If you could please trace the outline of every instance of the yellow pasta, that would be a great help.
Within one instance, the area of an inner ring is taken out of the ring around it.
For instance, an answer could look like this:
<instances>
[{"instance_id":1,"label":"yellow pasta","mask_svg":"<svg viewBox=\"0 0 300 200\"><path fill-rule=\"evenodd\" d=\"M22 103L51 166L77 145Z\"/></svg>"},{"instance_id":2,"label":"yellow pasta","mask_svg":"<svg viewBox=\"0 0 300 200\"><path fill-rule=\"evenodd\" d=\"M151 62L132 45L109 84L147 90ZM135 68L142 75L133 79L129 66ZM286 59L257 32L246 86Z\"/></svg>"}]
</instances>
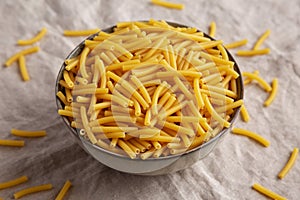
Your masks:
<instances>
[{"instance_id":1,"label":"yellow pasta","mask_svg":"<svg viewBox=\"0 0 300 200\"><path fill-rule=\"evenodd\" d=\"M16 136L25 137L41 137L46 136L46 132L45 130L31 131L22 130L16 129L11 129L11 134Z\"/></svg>"},{"instance_id":2,"label":"yellow pasta","mask_svg":"<svg viewBox=\"0 0 300 200\"><path fill-rule=\"evenodd\" d=\"M273 199L280 200L286 200L286 198L268 189L257 183L256 183L252 185L252 188L261 193Z\"/></svg>"},{"instance_id":3,"label":"yellow pasta","mask_svg":"<svg viewBox=\"0 0 300 200\"><path fill-rule=\"evenodd\" d=\"M184 9L184 4L174 3L161 0L151 0L151 4L152 2L153 4L169 8L173 9L177 9L181 10Z\"/></svg>"},{"instance_id":4,"label":"yellow pasta","mask_svg":"<svg viewBox=\"0 0 300 200\"><path fill-rule=\"evenodd\" d=\"M45 184L43 185L35 186L28 188L24 189L14 193L14 198L17 199L18 199L26 195L38 192L49 190L53 188L52 184Z\"/></svg>"},{"instance_id":5,"label":"yellow pasta","mask_svg":"<svg viewBox=\"0 0 300 200\"><path fill-rule=\"evenodd\" d=\"M276 78L274 78L272 82L272 89L268 98L264 103L264 106L269 106L273 101L277 93L278 87L278 79Z\"/></svg>"},{"instance_id":6,"label":"yellow pasta","mask_svg":"<svg viewBox=\"0 0 300 200\"><path fill-rule=\"evenodd\" d=\"M30 45L40 40L44 37L47 32L47 30L44 26L44 28L42 28L40 32L33 38L28 40L18 40L17 43L19 45Z\"/></svg>"},{"instance_id":7,"label":"yellow pasta","mask_svg":"<svg viewBox=\"0 0 300 200\"><path fill-rule=\"evenodd\" d=\"M241 56L252 56L261 55L268 54L270 53L270 49L268 48L263 49L249 50L241 50L237 51L236 55Z\"/></svg>"},{"instance_id":8,"label":"yellow pasta","mask_svg":"<svg viewBox=\"0 0 300 200\"><path fill-rule=\"evenodd\" d=\"M223 46L227 49L236 48L247 44L248 42L248 40L246 39L244 39L239 41L233 42L225 45Z\"/></svg>"},{"instance_id":9,"label":"yellow pasta","mask_svg":"<svg viewBox=\"0 0 300 200\"><path fill-rule=\"evenodd\" d=\"M245 105L241 105L241 110L240 111L242 118L245 122L248 122L250 119L250 117L246 108Z\"/></svg>"},{"instance_id":10,"label":"yellow pasta","mask_svg":"<svg viewBox=\"0 0 300 200\"><path fill-rule=\"evenodd\" d=\"M83 106L81 106L80 109L81 121L84 127L88 137L92 143L92 144L96 144L97 142L97 141L94 134L93 133L90 128L88 124L88 121L86 113L86 108Z\"/></svg>"},{"instance_id":11,"label":"yellow pasta","mask_svg":"<svg viewBox=\"0 0 300 200\"><path fill-rule=\"evenodd\" d=\"M211 21L210 28L209 36L214 37L215 36L216 28L216 23L213 21L212 23Z\"/></svg>"},{"instance_id":12,"label":"yellow pasta","mask_svg":"<svg viewBox=\"0 0 300 200\"><path fill-rule=\"evenodd\" d=\"M85 36L95 34L101 31L99 30L101 29L90 29L88 30L64 30L63 35L66 36Z\"/></svg>"},{"instance_id":13,"label":"yellow pasta","mask_svg":"<svg viewBox=\"0 0 300 200\"><path fill-rule=\"evenodd\" d=\"M25 141L21 140L4 140L0 139L0 145L5 146L21 147L23 147L25 145Z\"/></svg>"},{"instance_id":14,"label":"yellow pasta","mask_svg":"<svg viewBox=\"0 0 300 200\"><path fill-rule=\"evenodd\" d=\"M292 167L294 164L297 158L299 150L298 148L294 148L292 153L288 161L284 167L280 172L278 175L278 178L283 179Z\"/></svg>"},{"instance_id":15,"label":"yellow pasta","mask_svg":"<svg viewBox=\"0 0 300 200\"><path fill-rule=\"evenodd\" d=\"M21 57L19 56L23 56L25 55L34 53L39 51L41 49L37 46L33 46L35 47L31 47L23 50L17 53L12 56L5 62L5 66L7 66L7 67L11 65L11 64L16 61Z\"/></svg>"},{"instance_id":16,"label":"yellow pasta","mask_svg":"<svg viewBox=\"0 0 300 200\"><path fill-rule=\"evenodd\" d=\"M70 181L68 180L67 180L57 196L56 196L55 200L63 200L64 196L65 196L69 189L72 185Z\"/></svg>"},{"instance_id":17,"label":"yellow pasta","mask_svg":"<svg viewBox=\"0 0 300 200\"><path fill-rule=\"evenodd\" d=\"M263 145L263 146L268 147L270 144L270 142L261 136L255 133L248 130L243 129L239 128L233 128L232 131L232 133L246 136L255 140Z\"/></svg>"},{"instance_id":18,"label":"yellow pasta","mask_svg":"<svg viewBox=\"0 0 300 200\"><path fill-rule=\"evenodd\" d=\"M21 55L19 58L19 66L21 74L22 77L24 81L26 81L30 80L30 78L28 74L26 65L25 56Z\"/></svg>"},{"instance_id":19,"label":"yellow pasta","mask_svg":"<svg viewBox=\"0 0 300 200\"><path fill-rule=\"evenodd\" d=\"M261 45L270 34L271 32L272 31L268 30L264 32L262 36L261 34L261 37L258 39L253 48L253 50L255 50L259 49L259 48Z\"/></svg>"},{"instance_id":20,"label":"yellow pasta","mask_svg":"<svg viewBox=\"0 0 300 200\"><path fill-rule=\"evenodd\" d=\"M253 79L249 78L248 77L245 81L244 79L244 85L246 85L251 83ZM260 71L256 70L252 73L258 75L259 75L259 72Z\"/></svg>"},{"instance_id":21,"label":"yellow pasta","mask_svg":"<svg viewBox=\"0 0 300 200\"><path fill-rule=\"evenodd\" d=\"M0 190L3 189L10 188L28 181L28 177L26 176L21 176L21 177L8 181L0 183Z\"/></svg>"},{"instance_id":22,"label":"yellow pasta","mask_svg":"<svg viewBox=\"0 0 300 200\"><path fill-rule=\"evenodd\" d=\"M257 75L255 74L253 74L249 72L243 72L242 75L255 80L258 81L258 82L261 86L263 88L268 92L269 92L273 89L272 88L267 82Z\"/></svg>"}]
</instances>

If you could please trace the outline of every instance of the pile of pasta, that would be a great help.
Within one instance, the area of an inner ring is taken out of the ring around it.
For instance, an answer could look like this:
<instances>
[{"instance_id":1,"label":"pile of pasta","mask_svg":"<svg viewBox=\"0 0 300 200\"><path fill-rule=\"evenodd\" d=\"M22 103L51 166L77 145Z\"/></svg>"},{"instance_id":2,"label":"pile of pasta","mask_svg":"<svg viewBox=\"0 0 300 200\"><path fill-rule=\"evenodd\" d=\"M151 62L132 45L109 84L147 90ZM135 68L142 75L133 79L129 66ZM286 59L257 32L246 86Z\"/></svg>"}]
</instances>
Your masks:
<instances>
[{"instance_id":1,"label":"pile of pasta","mask_svg":"<svg viewBox=\"0 0 300 200\"><path fill-rule=\"evenodd\" d=\"M228 128L236 109L243 104L237 82L239 75L235 69L235 63L229 58L221 40L213 40L195 28L185 27L174 27L163 21L150 20L146 22L122 22L117 24L111 33L101 31L83 42L84 46L79 56L65 60L65 67L62 78L59 82L61 90L57 94L65 108L57 110L59 114L68 118L72 127L76 128L81 136L98 146L115 153L128 156L133 159L137 158L146 159L183 153L200 145L214 137L224 128Z\"/></svg>"}]
</instances>

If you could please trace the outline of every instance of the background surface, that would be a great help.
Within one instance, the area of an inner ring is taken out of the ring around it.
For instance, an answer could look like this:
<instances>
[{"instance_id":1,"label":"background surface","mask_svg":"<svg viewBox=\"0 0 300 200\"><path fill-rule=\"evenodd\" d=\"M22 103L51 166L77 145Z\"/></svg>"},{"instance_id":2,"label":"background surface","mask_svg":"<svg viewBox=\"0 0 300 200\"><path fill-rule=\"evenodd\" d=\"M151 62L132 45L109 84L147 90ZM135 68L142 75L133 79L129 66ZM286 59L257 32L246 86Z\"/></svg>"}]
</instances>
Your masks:
<instances>
[{"instance_id":1,"label":"background surface","mask_svg":"<svg viewBox=\"0 0 300 200\"><path fill-rule=\"evenodd\" d=\"M67 195L65 199L142 199L184 199L188 200L199 199L265 199L265 197L252 190L251 185L257 182L291 199L300 199L300 159L284 180L278 180L276 176L288 159L293 148L300 146L300 139L299 135L300 125L299 109L300 105L300 55L300 30L300 1L294 0L286 1L282 0L250 1L226 0L195 1L177 0L187 6L181 11L151 5L148 0L101 1L97 0L85 1L33 0L19 1L0 0L0 26L0 64L14 53L24 48L16 46L16 40L30 38L45 26L48 30L47 36L38 43L41 49L39 53L26 56L28 70L32 81L22 82L16 62L10 68L0 67L0 138L17 139L9 134L10 128L29 129L46 129L48 135L42 138L26 139L26 146L22 148L0 147L0 183L26 174L30 178L29 182L13 188L0 191L0 197L11 200L14 192L30 186L47 183L55 185L53 190L24 197L24 200L33 199L37 200L54 199L66 179L70 179L74 185ZM228 134L216 149L207 157L186 170L164 176L144 177L121 173L104 166L85 153L73 140L56 111L54 88L56 76L65 57L84 37L69 38L62 36L63 29L73 29L106 28L120 21L144 20L150 18L163 19L193 26L207 32L210 22L214 20L217 25L216 38L221 39L226 43L246 38L250 41L243 49L250 49L258 37L267 29L271 29L272 33L262 46L271 48L271 54L249 58L235 57L243 72L258 69L262 77L270 83L275 76L279 78L279 89L277 97L271 106L266 108L262 105L268 95L254 83L245 87L245 104L250 113L251 119L249 123L245 123L239 118L235 126L255 131L271 141L270 147L266 148L245 137Z\"/></svg>"}]
</instances>

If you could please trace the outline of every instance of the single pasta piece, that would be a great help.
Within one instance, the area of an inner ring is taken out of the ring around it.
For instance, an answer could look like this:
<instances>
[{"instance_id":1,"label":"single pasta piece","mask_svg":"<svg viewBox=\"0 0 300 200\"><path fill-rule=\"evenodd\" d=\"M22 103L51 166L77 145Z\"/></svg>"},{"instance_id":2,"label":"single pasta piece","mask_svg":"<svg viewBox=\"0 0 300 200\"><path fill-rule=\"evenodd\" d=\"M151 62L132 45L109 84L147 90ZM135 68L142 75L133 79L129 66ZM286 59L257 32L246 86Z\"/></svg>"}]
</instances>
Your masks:
<instances>
[{"instance_id":1,"label":"single pasta piece","mask_svg":"<svg viewBox=\"0 0 300 200\"><path fill-rule=\"evenodd\" d=\"M39 137L46 136L46 132L45 130L31 131L21 130L15 129L11 129L11 134L16 136L25 137Z\"/></svg>"},{"instance_id":2,"label":"single pasta piece","mask_svg":"<svg viewBox=\"0 0 300 200\"><path fill-rule=\"evenodd\" d=\"M41 30L34 38L26 40L18 40L17 43L19 45L30 45L40 40L44 37L47 32L47 30L45 27L41 29Z\"/></svg>"},{"instance_id":3,"label":"single pasta piece","mask_svg":"<svg viewBox=\"0 0 300 200\"><path fill-rule=\"evenodd\" d=\"M270 94L268 98L264 103L264 106L269 106L273 101L277 93L278 87L278 79L276 78L274 78L272 82L272 89Z\"/></svg>"},{"instance_id":4,"label":"single pasta piece","mask_svg":"<svg viewBox=\"0 0 300 200\"><path fill-rule=\"evenodd\" d=\"M173 9L177 9L181 10L184 9L184 4L176 3L169 2L160 0L151 0L151 3L157 5Z\"/></svg>"},{"instance_id":5,"label":"single pasta piece","mask_svg":"<svg viewBox=\"0 0 300 200\"><path fill-rule=\"evenodd\" d=\"M98 33L99 31L100 33L100 29L96 28L98 29L79 30L64 30L63 34L65 35L63 36L86 36Z\"/></svg>"},{"instance_id":6,"label":"single pasta piece","mask_svg":"<svg viewBox=\"0 0 300 200\"><path fill-rule=\"evenodd\" d=\"M240 112L241 112L242 119L246 122L248 122L250 119L250 117L246 108L245 105L242 105L241 108Z\"/></svg>"},{"instance_id":7,"label":"single pasta piece","mask_svg":"<svg viewBox=\"0 0 300 200\"><path fill-rule=\"evenodd\" d=\"M251 78L247 78L246 81L245 79L243 84L246 85L251 83L253 79ZM257 70L256 70L252 73L258 75L259 75L259 71Z\"/></svg>"},{"instance_id":8,"label":"single pasta piece","mask_svg":"<svg viewBox=\"0 0 300 200\"><path fill-rule=\"evenodd\" d=\"M237 51L236 55L241 56L252 56L261 55L268 54L270 53L270 49L268 48L264 48L266 49L249 50L241 50Z\"/></svg>"},{"instance_id":9,"label":"single pasta piece","mask_svg":"<svg viewBox=\"0 0 300 200\"><path fill-rule=\"evenodd\" d=\"M28 181L28 177L26 176L22 176L16 179L1 183L0 184L0 190L3 189L12 187L23 183Z\"/></svg>"},{"instance_id":10,"label":"single pasta piece","mask_svg":"<svg viewBox=\"0 0 300 200\"><path fill-rule=\"evenodd\" d=\"M55 200L63 200L64 197L67 192L72 185L70 181L68 180L67 180L57 196L56 196Z\"/></svg>"},{"instance_id":11,"label":"single pasta piece","mask_svg":"<svg viewBox=\"0 0 300 200\"><path fill-rule=\"evenodd\" d=\"M248 42L248 40L246 39L244 39L239 41L233 42L225 45L223 46L227 49L236 48L247 44Z\"/></svg>"},{"instance_id":12,"label":"single pasta piece","mask_svg":"<svg viewBox=\"0 0 300 200\"><path fill-rule=\"evenodd\" d=\"M25 145L25 141L21 140L0 140L0 145L5 146L21 147L23 147Z\"/></svg>"},{"instance_id":13,"label":"single pasta piece","mask_svg":"<svg viewBox=\"0 0 300 200\"><path fill-rule=\"evenodd\" d=\"M295 162L298 155L299 150L298 148L294 148L294 149L288 161L284 167L280 172L278 175L279 178L282 179L283 179L290 169L291 169Z\"/></svg>"},{"instance_id":14,"label":"single pasta piece","mask_svg":"<svg viewBox=\"0 0 300 200\"><path fill-rule=\"evenodd\" d=\"M213 20L210 25L210 29L209 36L214 37L215 36L216 28L216 24Z\"/></svg>"},{"instance_id":15,"label":"single pasta piece","mask_svg":"<svg viewBox=\"0 0 300 200\"><path fill-rule=\"evenodd\" d=\"M261 34L261 37L258 39L253 48L253 50L255 50L259 49L259 48L261 45L270 34L271 32L272 31L268 30L264 32L262 36Z\"/></svg>"},{"instance_id":16,"label":"single pasta piece","mask_svg":"<svg viewBox=\"0 0 300 200\"><path fill-rule=\"evenodd\" d=\"M18 199L26 195L38 192L43 191L49 190L53 188L52 184L43 184L45 185L41 185L28 188L21 190L15 193L14 194L14 198L17 199Z\"/></svg>"},{"instance_id":17,"label":"single pasta piece","mask_svg":"<svg viewBox=\"0 0 300 200\"><path fill-rule=\"evenodd\" d=\"M268 147L270 144L270 142L261 136L251 131L239 128L233 128L232 131L232 133L246 136L255 140L263 145L263 146Z\"/></svg>"},{"instance_id":18,"label":"single pasta piece","mask_svg":"<svg viewBox=\"0 0 300 200\"><path fill-rule=\"evenodd\" d=\"M286 200L286 198L268 189L257 183L256 183L252 185L252 188L268 197L273 198L271 199L282 200Z\"/></svg>"},{"instance_id":19,"label":"single pasta piece","mask_svg":"<svg viewBox=\"0 0 300 200\"><path fill-rule=\"evenodd\" d=\"M255 80L258 81L258 82L261 86L263 88L268 92L270 92L272 89L272 87L264 80L259 76L255 74L248 72L243 72L242 75Z\"/></svg>"},{"instance_id":20,"label":"single pasta piece","mask_svg":"<svg viewBox=\"0 0 300 200\"><path fill-rule=\"evenodd\" d=\"M31 47L23 50L17 53L12 56L5 62L5 66L7 66L7 67L11 65L14 62L18 60L20 56L34 53L39 51L41 49L37 46L33 46L35 47Z\"/></svg>"},{"instance_id":21,"label":"single pasta piece","mask_svg":"<svg viewBox=\"0 0 300 200\"><path fill-rule=\"evenodd\" d=\"M27 69L26 64L25 56L23 55L22 54L19 58L19 66L21 75L24 81L26 81L30 80L30 77L29 77Z\"/></svg>"}]
</instances>

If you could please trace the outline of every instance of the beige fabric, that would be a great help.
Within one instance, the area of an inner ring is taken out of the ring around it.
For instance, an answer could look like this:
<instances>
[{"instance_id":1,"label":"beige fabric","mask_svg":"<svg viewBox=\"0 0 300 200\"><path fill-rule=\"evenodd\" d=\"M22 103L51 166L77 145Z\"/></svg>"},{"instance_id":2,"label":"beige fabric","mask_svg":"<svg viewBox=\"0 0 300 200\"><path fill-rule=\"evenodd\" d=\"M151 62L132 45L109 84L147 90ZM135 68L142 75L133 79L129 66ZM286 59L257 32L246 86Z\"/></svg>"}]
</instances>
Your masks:
<instances>
[{"instance_id":1,"label":"beige fabric","mask_svg":"<svg viewBox=\"0 0 300 200\"><path fill-rule=\"evenodd\" d=\"M16 138L9 135L10 128L31 129L47 129L48 137L33 139L25 139L26 147L19 148L0 147L0 182L25 175L30 178L29 182L13 188L0 191L0 197L11 200L14 192L30 186L47 183L55 185L53 190L25 197L23 199L45 200L54 198L66 179L70 179L74 185L65 199L71 200L84 199L150 199L154 200L161 199L222 199L226 200L239 199L266 199L251 189L251 185L257 182L291 199L300 199L300 158L284 180L278 180L276 176L286 162L293 148L300 145L299 131L300 127L299 107L300 69L299 17L300 5L298 0L286 1L282 0L274 1L244 1L232 0L222 1L212 0L200 1L176 0L184 3L186 7L182 12L151 5L148 0L101 1L97 0L84 1L76 0L63 1L55 0L13 0L0 0L1 25L0 38L0 64L10 56L24 47L16 47L16 40L30 38L43 27L47 27L48 32L45 38L37 44L41 47L40 53L27 56L26 58L31 81L25 83L21 80L16 62L10 68L0 67L0 126L1 138ZM268 28L272 30L271 35L262 46L271 48L271 55L249 58L235 57L243 72L259 69L262 76L269 82L276 76L279 80L279 92L273 104L266 109L262 104L268 95L254 83L245 88L245 103L250 113L251 119L247 124L238 119L236 126L249 129L258 133L271 141L270 147L266 148L245 137L228 134L216 149L207 157L184 171L163 176L151 177L136 176L115 171L104 166L85 153L72 139L62 121L56 113L54 88L56 76L64 58L84 37L70 38L62 37L63 29L74 29L105 28L119 21L143 20L151 18L163 19L197 27L206 32L212 19L217 23L216 37L227 43L245 38L249 39L249 44L241 49L250 49L258 37Z\"/></svg>"}]
</instances>

